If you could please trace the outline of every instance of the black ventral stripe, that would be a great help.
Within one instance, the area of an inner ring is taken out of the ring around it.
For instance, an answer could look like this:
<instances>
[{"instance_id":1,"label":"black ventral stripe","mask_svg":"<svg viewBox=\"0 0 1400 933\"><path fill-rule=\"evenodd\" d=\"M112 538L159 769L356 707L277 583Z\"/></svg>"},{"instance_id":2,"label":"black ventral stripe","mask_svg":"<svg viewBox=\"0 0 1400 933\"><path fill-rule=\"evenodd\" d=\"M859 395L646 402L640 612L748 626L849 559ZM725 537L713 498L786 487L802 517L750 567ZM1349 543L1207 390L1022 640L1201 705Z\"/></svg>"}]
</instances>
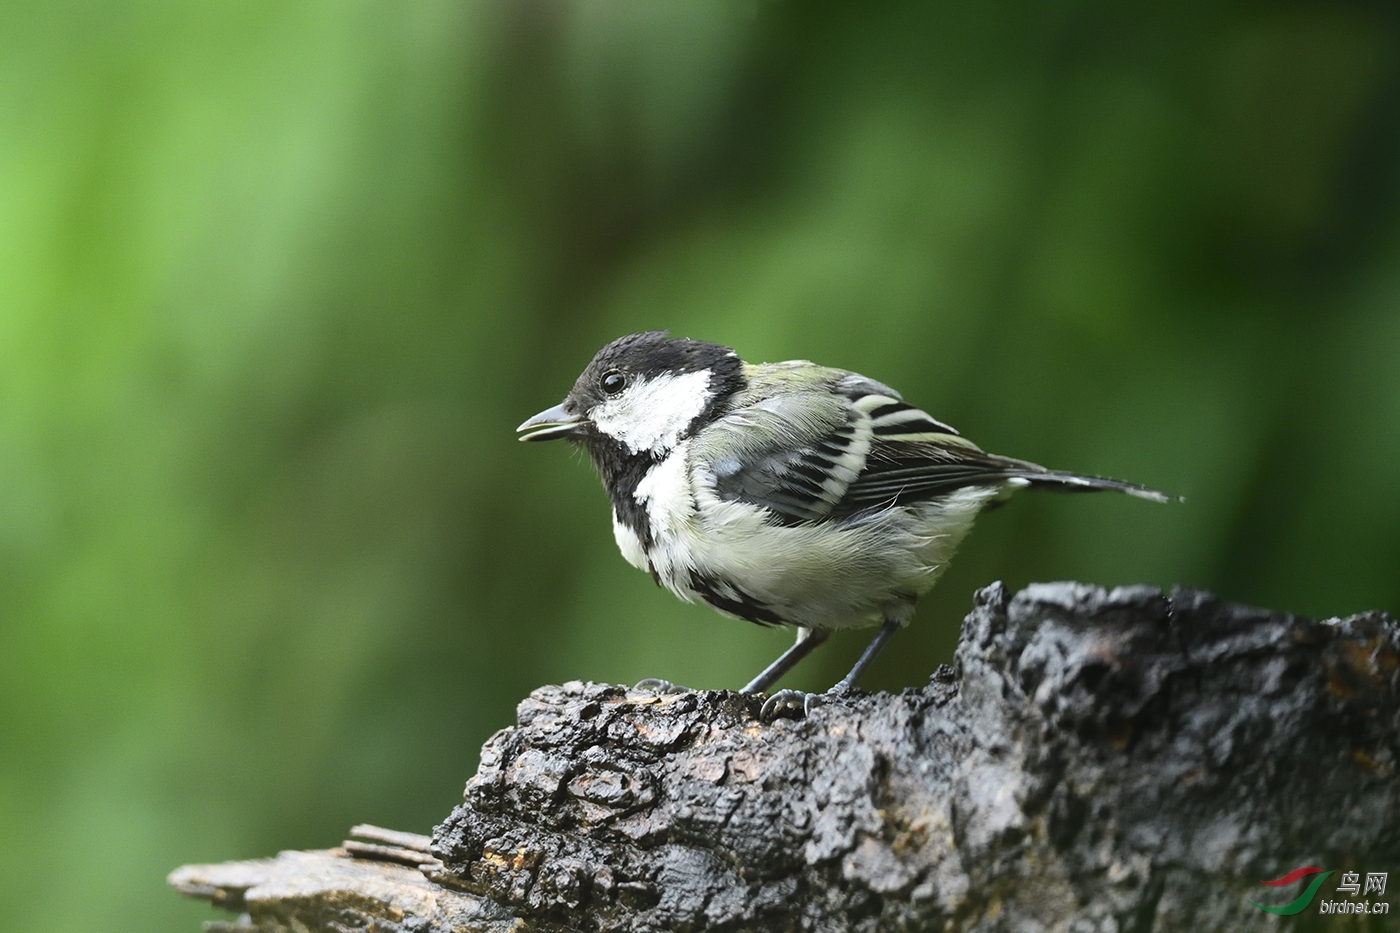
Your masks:
<instances>
[{"instance_id":1,"label":"black ventral stripe","mask_svg":"<svg viewBox=\"0 0 1400 933\"><path fill-rule=\"evenodd\" d=\"M693 571L689 578L690 587L709 605L719 610L760 625L775 625L784 624L784 620L771 610L753 598L732 586L726 587L733 595L727 595L721 591L720 583L717 578Z\"/></svg>"}]
</instances>

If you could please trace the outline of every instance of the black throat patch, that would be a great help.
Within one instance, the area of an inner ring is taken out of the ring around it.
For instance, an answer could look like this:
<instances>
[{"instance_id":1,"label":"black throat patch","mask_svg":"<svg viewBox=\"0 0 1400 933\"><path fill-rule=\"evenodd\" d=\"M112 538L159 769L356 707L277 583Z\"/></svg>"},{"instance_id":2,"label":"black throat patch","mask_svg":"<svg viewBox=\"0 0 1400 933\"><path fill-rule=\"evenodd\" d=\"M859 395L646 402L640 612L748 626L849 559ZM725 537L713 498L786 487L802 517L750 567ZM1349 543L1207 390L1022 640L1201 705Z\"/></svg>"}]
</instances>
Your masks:
<instances>
[{"instance_id":1,"label":"black throat patch","mask_svg":"<svg viewBox=\"0 0 1400 933\"><path fill-rule=\"evenodd\" d=\"M622 443L604 436L596 435L587 439L586 446L610 499L616 519L636 535L644 553L649 554L654 541L646 506L636 496L637 487L653 466L661 461L650 451L632 453Z\"/></svg>"}]
</instances>

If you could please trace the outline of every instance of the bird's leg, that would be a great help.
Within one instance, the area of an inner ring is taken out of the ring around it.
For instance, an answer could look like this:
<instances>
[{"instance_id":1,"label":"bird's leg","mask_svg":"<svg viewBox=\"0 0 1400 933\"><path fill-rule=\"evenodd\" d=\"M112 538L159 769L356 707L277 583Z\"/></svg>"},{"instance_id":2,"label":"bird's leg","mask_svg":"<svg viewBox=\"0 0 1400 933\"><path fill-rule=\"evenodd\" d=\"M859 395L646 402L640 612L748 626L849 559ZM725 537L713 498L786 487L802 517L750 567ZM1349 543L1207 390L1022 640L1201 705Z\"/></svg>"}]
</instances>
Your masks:
<instances>
[{"instance_id":1,"label":"bird's leg","mask_svg":"<svg viewBox=\"0 0 1400 933\"><path fill-rule=\"evenodd\" d=\"M760 720L770 721L783 711L801 709L804 715L825 702L824 697L839 696L852 690L863 673L890 638L901 627L897 619L887 618L849 673L824 694L809 694L794 690L779 691L766 701L760 713Z\"/></svg>"},{"instance_id":2,"label":"bird's leg","mask_svg":"<svg viewBox=\"0 0 1400 933\"><path fill-rule=\"evenodd\" d=\"M763 692L792 668L803 658L827 639L829 632L799 627L796 642L742 689L742 693L756 693Z\"/></svg>"},{"instance_id":3,"label":"bird's leg","mask_svg":"<svg viewBox=\"0 0 1400 933\"><path fill-rule=\"evenodd\" d=\"M828 690L828 694L838 694L850 691L876 656L901 625L894 619L886 619L853 667L844 678Z\"/></svg>"}]
</instances>

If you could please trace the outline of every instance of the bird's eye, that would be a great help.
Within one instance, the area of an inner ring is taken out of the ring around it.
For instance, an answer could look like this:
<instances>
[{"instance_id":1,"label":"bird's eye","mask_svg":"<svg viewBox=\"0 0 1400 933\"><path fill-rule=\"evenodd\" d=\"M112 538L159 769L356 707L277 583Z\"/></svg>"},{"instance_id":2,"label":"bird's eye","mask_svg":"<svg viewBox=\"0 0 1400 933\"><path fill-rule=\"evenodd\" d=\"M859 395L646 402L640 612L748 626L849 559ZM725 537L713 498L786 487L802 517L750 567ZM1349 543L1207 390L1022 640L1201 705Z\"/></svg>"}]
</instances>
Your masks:
<instances>
[{"instance_id":1,"label":"bird's eye","mask_svg":"<svg viewBox=\"0 0 1400 933\"><path fill-rule=\"evenodd\" d=\"M610 370L601 377L599 384L603 392L608 395L615 395L623 390L626 384L626 378L619 370Z\"/></svg>"}]
</instances>

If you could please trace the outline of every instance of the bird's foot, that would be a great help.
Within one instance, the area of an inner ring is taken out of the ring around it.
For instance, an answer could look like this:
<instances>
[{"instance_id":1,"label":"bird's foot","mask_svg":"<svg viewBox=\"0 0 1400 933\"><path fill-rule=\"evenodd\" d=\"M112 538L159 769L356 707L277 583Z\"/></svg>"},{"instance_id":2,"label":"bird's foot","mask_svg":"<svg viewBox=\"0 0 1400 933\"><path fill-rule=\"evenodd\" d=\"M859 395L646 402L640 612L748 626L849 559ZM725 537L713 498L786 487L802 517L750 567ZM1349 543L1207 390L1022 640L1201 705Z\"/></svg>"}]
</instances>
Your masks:
<instances>
[{"instance_id":1,"label":"bird's foot","mask_svg":"<svg viewBox=\"0 0 1400 933\"><path fill-rule=\"evenodd\" d=\"M769 697L765 702L759 714L760 722L770 722L789 713L801 713L796 718L804 718L815 709L824 705L829 701L849 694L852 689L841 684L837 684L824 693L811 693L790 689L781 690Z\"/></svg>"},{"instance_id":2,"label":"bird's foot","mask_svg":"<svg viewBox=\"0 0 1400 933\"><path fill-rule=\"evenodd\" d=\"M764 702L759 715L760 721L767 723L787 714L801 712L799 718L805 717L811 709L825 701L818 695L791 689L784 689L775 693Z\"/></svg>"},{"instance_id":3,"label":"bird's foot","mask_svg":"<svg viewBox=\"0 0 1400 933\"><path fill-rule=\"evenodd\" d=\"M644 678L634 685L633 690L643 690L663 694L680 694L693 692L691 688L681 686L660 678Z\"/></svg>"},{"instance_id":4,"label":"bird's foot","mask_svg":"<svg viewBox=\"0 0 1400 933\"><path fill-rule=\"evenodd\" d=\"M826 693L807 693L800 691L779 691L763 702L763 709L759 709L759 721L769 723L778 717L793 713L792 719L803 719L817 707L826 705Z\"/></svg>"}]
</instances>

